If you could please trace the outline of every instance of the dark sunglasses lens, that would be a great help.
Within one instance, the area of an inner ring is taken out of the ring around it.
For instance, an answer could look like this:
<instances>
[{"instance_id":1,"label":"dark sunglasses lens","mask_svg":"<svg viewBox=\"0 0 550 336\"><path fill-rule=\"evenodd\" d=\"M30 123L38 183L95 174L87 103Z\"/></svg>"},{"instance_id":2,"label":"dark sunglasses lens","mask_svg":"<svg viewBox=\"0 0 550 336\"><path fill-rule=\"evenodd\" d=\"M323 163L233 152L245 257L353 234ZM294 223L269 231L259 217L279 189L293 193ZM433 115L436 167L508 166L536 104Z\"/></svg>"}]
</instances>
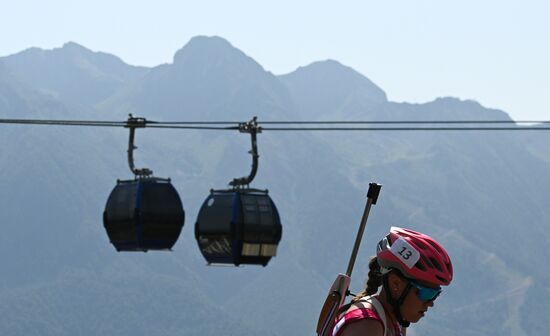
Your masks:
<instances>
[{"instance_id":1,"label":"dark sunglasses lens","mask_svg":"<svg viewBox=\"0 0 550 336\"><path fill-rule=\"evenodd\" d=\"M418 295L421 300L426 302L427 301L432 301L436 299L440 294L441 293L441 289L437 289L425 287L418 286Z\"/></svg>"}]
</instances>

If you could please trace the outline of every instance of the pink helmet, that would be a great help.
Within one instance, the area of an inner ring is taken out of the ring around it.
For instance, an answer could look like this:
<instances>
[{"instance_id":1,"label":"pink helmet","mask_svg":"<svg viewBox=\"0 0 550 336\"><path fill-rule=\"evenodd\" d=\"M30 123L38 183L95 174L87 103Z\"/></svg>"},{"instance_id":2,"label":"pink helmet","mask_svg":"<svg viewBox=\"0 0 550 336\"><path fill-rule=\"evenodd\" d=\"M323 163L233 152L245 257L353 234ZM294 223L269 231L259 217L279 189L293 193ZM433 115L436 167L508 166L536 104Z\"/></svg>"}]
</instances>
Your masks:
<instances>
[{"instance_id":1,"label":"pink helmet","mask_svg":"<svg viewBox=\"0 0 550 336\"><path fill-rule=\"evenodd\" d=\"M377 257L379 265L384 268L395 268L402 272L403 275L409 278L444 286L449 285L452 280L453 274L452 264L450 258L444 248L440 245L432 238L424 234L403 228L391 227L390 233L379 242L377 248Z\"/></svg>"}]
</instances>

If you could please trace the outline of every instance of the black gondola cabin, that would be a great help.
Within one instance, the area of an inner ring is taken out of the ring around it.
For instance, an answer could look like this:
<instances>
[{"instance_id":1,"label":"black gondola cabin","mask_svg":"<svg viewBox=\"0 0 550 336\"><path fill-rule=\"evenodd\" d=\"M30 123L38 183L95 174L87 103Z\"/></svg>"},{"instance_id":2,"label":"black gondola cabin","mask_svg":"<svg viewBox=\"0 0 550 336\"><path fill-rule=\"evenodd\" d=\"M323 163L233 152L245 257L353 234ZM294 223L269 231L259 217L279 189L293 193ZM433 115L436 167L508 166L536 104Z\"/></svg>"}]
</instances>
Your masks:
<instances>
[{"instance_id":1,"label":"black gondola cabin","mask_svg":"<svg viewBox=\"0 0 550 336\"><path fill-rule=\"evenodd\" d=\"M104 226L111 242L118 251L170 250L177 240L184 224L185 215L179 195L168 179L146 177L133 180L119 181L109 196L103 216Z\"/></svg>"},{"instance_id":2,"label":"black gondola cabin","mask_svg":"<svg viewBox=\"0 0 550 336\"><path fill-rule=\"evenodd\" d=\"M202 254L209 264L232 264L237 266L243 264L254 264L266 266L270 259L276 255L277 247L282 235L282 226L277 209L266 191L251 189L238 189L217 191L212 190L200 209L195 227L195 236Z\"/></svg>"}]
</instances>

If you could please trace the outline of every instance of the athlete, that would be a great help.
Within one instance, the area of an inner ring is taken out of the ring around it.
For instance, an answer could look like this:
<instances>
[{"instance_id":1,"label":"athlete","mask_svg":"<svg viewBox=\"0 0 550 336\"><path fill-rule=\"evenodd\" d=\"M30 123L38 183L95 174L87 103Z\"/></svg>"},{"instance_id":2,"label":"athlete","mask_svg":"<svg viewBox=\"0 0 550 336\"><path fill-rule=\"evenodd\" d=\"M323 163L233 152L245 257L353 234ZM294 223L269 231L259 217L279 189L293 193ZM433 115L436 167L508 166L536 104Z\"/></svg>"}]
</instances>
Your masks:
<instances>
[{"instance_id":1,"label":"athlete","mask_svg":"<svg viewBox=\"0 0 550 336\"><path fill-rule=\"evenodd\" d=\"M434 301L442 291L441 286L448 286L452 280L453 274L452 263L445 249L433 239L425 234L402 228L392 227L389 234L378 243L376 256L371 258L369 265L369 271L366 289L357 295L351 303L342 308L342 312L337 319L333 331L332 336L404 336L409 324L418 322L434 304Z\"/></svg>"}]
</instances>

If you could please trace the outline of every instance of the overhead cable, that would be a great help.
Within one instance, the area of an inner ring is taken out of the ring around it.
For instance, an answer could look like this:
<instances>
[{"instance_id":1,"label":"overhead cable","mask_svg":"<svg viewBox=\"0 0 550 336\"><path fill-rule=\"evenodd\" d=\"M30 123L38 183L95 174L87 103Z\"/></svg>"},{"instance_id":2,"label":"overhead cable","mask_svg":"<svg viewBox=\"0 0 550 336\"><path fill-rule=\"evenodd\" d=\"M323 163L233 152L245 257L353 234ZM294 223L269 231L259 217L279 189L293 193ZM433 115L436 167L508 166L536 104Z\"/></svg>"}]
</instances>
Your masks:
<instances>
[{"instance_id":1,"label":"overhead cable","mask_svg":"<svg viewBox=\"0 0 550 336\"><path fill-rule=\"evenodd\" d=\"M259 125L314 125L306 128L302 126L292 127L261 127L261 130L270 131L543 131L550 130L550 127L541 126L550 123L546 120L525 120L521 121L505 120L388 120L384 121L377 120L373 121L268 121L258 122ZM211 130L239 130L243 122L229 121L156 121L146 120L142 118L144 123L140 127L170 129ZM26 119L0 119L0 124L47 125L72 126L119 127L128 127L128 121L106 121L72 120ZM404 125L402 126L375 126L371 127L339 126L331 127L331 125ZM409 125L432 125L472 125L470 126L451 126L447 127L437 126L405 126ZM500 124L513 124L516 126L497 126ZM324 127L316 127L315 125L324 125ZM486 126L491 124L495 126ZM524 126L521 124L530 124ZM539 124L540 126L532 125Z\"/></svg>"},{"instance_id":2,"label":"overhead cable","mask_svg":"<svg viewBox=\"0 0 550 336\"><path fill-rule=\"evenodd\" d=\"M261 124L312 124L310 125L319 124L546 124L550 122L546 120L542 121L538 120L521 120L517 121L513 120L384 120L386 121L374 120L369 121L363 120L365 121L262 121Z\"/></svg>"},{"instance_id":3,"label":"overhead cable","mask_svg":"<svg viewBox=\"0 0 550 336\"><path fill-rule=\"evenodd\" d=\"M262 131L541 131L550 130L550 127L263 127Z\"/></svg>"},{"instance_id":4,"label":"overhead cable","mask_svg":"<svg viewBox=\"0 0 550 336\"><path fill-rule=\"evenodd\" d=\"M51 120L29 119L0 119L0 124L7 124L40 125L48 125L71 126L90 126L113 127L123 127L127 122L111 121L96 121L74 120Z\"/></svg>"}]
</instances>

